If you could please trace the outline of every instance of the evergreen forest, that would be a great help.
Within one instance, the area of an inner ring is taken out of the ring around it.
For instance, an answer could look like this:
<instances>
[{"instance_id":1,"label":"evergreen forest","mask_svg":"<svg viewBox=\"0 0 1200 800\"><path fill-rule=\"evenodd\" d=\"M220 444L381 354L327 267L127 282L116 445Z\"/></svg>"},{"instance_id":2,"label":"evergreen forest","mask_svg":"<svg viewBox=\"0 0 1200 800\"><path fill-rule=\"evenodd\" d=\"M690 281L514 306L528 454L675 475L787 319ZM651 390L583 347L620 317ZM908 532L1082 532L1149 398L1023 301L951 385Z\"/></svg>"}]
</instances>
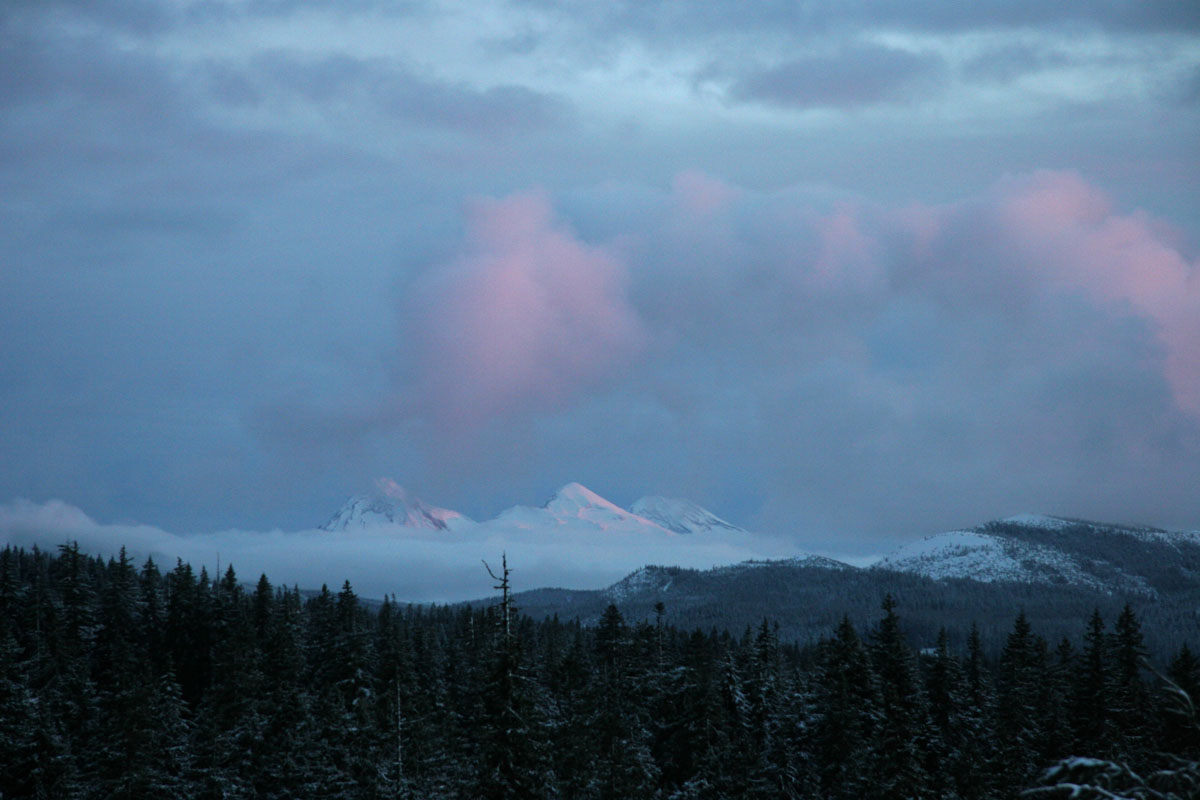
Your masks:
<instances>
[{"instance_id":1,"label":"evergreen forest","mask_svg":"<svg viewBox=\"0 0 1200 800\"><path fill-rule=\"evenodd\" d=\"M873 625L857 627L846 617L814 645L781 641L777 622L767 619L742 631L687 630L666 623L661 604L654 615L631 623L614 604L593 619L532 619L512 606L506 563L496 575L502 599L487 607L363 604L347 581L337 593L242 583L232 567L214 577L181 562L165 573L151 561L93 558L66 544L54 552L8 548L0 552L0 798L319 798L580 798L852 798L1175 797L1200 797L1200 735L1189 698L1198 696L1200 661L1183 641L1162 664L1148 660L1139 618L1130 606L1107 620L1098 610L1075 636L1049 642L1019 613L997 654L984 649L977 628L941 632L937 646L916 651L906 642L903 597L885 596Z\"/></svg>"}]
</instances>

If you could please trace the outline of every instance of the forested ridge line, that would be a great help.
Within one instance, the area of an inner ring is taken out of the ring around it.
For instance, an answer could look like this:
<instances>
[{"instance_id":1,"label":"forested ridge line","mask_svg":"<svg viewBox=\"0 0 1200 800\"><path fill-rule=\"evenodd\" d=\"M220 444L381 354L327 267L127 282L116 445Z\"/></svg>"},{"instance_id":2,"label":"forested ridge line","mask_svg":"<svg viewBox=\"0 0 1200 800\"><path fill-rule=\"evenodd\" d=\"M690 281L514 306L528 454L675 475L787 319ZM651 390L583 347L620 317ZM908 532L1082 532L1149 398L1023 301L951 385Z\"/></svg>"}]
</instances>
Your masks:
<instances>
[{"instance_id":1,"label":"forested ridge line","mask_svg":"<svg viewBox=\"0 0 1200 800\"><path fill-rule=\"evenodd\" d=\"M218 578L181 562L164 574L151 560L138 567L124 554L104 561L67 544L55 551L0 550L0 793L1 797L328 798L1008 798L1037 783L1045 769L1070 756L1085 756L1141 774L1200 759L1200 736L1149 665L1193 697L1200 683L1200 663L1185 643L1165 664L1148 665L1139 619L1130 607L1108 621L1097 612L1077 636L1049 643L1019 614L997 659L986 657L977 630L967 631L961 652L942 634L937 646L916 652L905 639L902 598L885 597L875 624L860 630L846 618L812 647L781 642L770 619L740 633L681 629L656 616L630 625L615 604L591 620L529 619L505 602L489 607L406 606L387 600L375 610L362 604L349 584L305 598L297 588L274 587L264 574L252 589L242 585L232 565Z\"/></svg>"}]
</instances>

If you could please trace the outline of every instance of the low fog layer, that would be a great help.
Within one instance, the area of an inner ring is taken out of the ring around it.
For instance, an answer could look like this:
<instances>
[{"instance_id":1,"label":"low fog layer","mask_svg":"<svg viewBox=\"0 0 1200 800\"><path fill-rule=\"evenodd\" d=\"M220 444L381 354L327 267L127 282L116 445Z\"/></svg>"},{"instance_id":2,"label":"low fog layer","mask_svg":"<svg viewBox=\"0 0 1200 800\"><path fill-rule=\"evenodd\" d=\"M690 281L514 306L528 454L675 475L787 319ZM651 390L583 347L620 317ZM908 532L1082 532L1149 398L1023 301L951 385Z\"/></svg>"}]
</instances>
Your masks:
<instances>
[{"instance_id":1,"label":"low fog layer","mask_svg":"<svg viewBox=\"0 0 1200 800\"><path fill-rule=\"evenodd\" d=\"M584 524L563 526L552 532L521 529L497 523L474 524L454 531L383 527L333 532L321 530L255 532L234 530L182 536L147 525L97 523L76 507L57 501L40 504L20 501L0 506L0 545L48 549L76 540L83 552L104 557L117 556L122 545L140 566L148 556L165 572L181 559L214 575L219 560L222 573L231 563L241 581L252 584L264 572L273 583L315 590L325 583L336 591L348 579L360 597L377 598L393 594L402 601L435 602L466 600L491 596L493 584L482 563L483 559L496 569L506 552L515 590L553 586L580 589L606 587L643 565L660 564L705 568L756 558L780 558L798 554L790 544L754 534L678 534L641 531L636 535L600 530Z\"/></svg>"}]
</instances>

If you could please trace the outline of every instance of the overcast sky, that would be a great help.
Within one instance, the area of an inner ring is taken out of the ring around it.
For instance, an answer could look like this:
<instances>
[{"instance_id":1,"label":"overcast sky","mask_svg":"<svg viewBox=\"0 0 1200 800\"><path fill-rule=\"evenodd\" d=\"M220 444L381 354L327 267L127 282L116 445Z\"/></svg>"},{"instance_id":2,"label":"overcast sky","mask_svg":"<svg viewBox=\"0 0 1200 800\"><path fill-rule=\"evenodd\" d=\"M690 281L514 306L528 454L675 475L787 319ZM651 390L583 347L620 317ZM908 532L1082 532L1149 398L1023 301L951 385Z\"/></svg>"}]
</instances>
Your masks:
<instances>
[{"instance_id":1,"label":"overcast sky","mask_svg":"<svg viewBox=\"0 0 1200 800\"><path fill-rule=\"evenodd\" d=\"M687 497L744 527L790 538L800 548L864 556L920 535L1024 511L1200 528L1200 3L1179 2L701 2L634 0L597 3L247 0L44 0L0 4L0 503L64 501L103 524L135 522L179 533L310 528L383 475L437 504L483 519L514 503L536 504L572 480L624 505L647 493Z\"/></svg>"}]
</instances>

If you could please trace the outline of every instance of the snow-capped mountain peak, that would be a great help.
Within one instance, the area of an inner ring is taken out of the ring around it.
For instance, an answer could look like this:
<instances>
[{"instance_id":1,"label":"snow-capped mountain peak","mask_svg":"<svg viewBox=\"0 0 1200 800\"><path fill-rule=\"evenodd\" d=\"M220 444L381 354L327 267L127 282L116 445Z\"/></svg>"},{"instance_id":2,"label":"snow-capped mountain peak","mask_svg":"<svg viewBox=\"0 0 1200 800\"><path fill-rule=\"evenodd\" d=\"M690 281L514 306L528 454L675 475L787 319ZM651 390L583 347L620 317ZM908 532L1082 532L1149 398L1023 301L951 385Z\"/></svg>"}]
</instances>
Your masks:
<instances>
[{"instance_id":1,"label":"snow-capped mountain peak","mask_svg":"<svg viewBox=\"0 0 1200 800\"><path fill-rule=\"evenodd\" d=\"M569 483L561 488L546 502L540 507L516 506L508 509L495 518L494 523L501 527L510 526L525 530L543 530L549 532L557 530L578 529L598 530L615 534L637 534L672 535L659 525L624 509L578 483Z\"/></svg>"},{"instance_id":2,"label":"snow-capped mountain peak","mask_svg":"<svg viewBox=\"0 0 1200 800\"><path fill-rule=\"evenodd\" d=\"M656 496L648 496L640 499L631 506L632 513L677 533L701 533L710 531L745 532L744 530L724 520L689 500Z\"/></svg>"},{"instance_id":3,"label":"snow-capped mountain peak","mask_svg":"<svg viewBox=\"0 0 1200 800\"><path fill-rule=\"evenodd\" d=\"M599 510L619 515L628 516L628 512L575 481L560 488L547 502L543 504L542 508L557 515L578 516L588 510Z\"/></svg>"},{"instance_id":4,"label":"snow-capped mountain peak","mask_svg":"<svg viewBox=\"0 0 1200 800\"><path fill-rule=\"evenodd\" d=\"M336 514L322 526L322 530L335 531L384 526L397 526L433 530L447 530L470 520L457 512L430 505L389 478L378 478L372 491L351 497Z\"/></svg>"}]
</instances>

